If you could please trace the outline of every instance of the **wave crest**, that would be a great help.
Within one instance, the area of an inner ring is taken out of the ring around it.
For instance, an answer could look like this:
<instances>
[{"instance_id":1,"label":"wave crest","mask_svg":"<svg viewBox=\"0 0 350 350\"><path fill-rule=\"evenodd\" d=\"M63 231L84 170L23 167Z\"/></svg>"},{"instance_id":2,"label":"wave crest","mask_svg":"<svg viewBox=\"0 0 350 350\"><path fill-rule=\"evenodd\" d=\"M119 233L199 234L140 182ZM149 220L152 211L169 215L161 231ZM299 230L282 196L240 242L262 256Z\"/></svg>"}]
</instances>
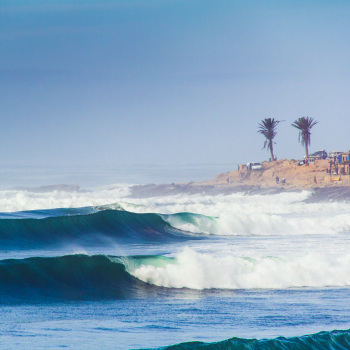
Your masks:
<instances>
[{"instance_id":1,"label":"wave crest","mask_svg":"<svg viewBox=\"0 0 350 350\"><path fill-rule=\"evenodd\" d=\"M143 242L159 242L163 241L190 238L187 233L173 227L163 220L159 214L138 214L125 211L111 210L103 210L98 212L82 215L69 215L53 217L48 217L41 219L28 218L20 219L0 219L0 243L3 248L39 248L52 245L74 243L107 243L112 241Z\"/></svg>"}]
</instances>

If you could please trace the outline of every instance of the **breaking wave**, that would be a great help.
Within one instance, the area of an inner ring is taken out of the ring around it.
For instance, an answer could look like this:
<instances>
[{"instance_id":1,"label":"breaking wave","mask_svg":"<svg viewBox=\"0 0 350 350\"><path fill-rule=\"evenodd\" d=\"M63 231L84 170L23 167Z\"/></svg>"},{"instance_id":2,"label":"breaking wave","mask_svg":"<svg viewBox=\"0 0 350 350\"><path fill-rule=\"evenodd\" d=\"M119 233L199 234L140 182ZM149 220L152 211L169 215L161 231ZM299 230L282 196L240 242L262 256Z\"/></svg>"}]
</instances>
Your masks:
<instances>
[{"instance_id":1,"label":"breaking wave","mask_svg":"<svg viewBox=\"0 0 350 350\"><path fill-rule=\"evenodd\" d=\"M254 235L258 236L279 235L320 234L332 234L350 231L350 217L347 213L329 216L331 215L323 214L322 216L310 215L281 215L262 213L249 214L240 212L223 212L217 217L192 213L165 214L161 214L162 218L172 226L179 229L195 233L201 233L226 236L241 236Z\"/></svg>"},{"instance_id":2,"label":"breaking wave","mask_svg":"<svg viewBox=\"0 0 350 350\"><path fill-rule=\"evenodd\" d=\"M297 287L308 287L345 286L350 285L350 254L345 256L331 259L320 256L306 256L295 259L286 259L270 257L256 258L227 256L221 257L198 253L188 248L174 258L158 255L121 257L101 255L67 255L59 257L36 257L21 259L8 259L0 261L0 302L27 301L31 302L56 299L69 300L100 299L115 299L153 296L162 293L168 296L174 293L196 290L224 289L229 290L267 288L267 289Z\"/></svg>"},{"instance_id":3,"label":"breaking wave","mask_svg":"<svg viewBox=\"0 0 350 350\"><path fill-rule=\"evenodd\" d=\"M350 231L350 218L349 214L310 216L273 215L260 213L253 215L223 212L219 217L186 212L172 214L138 213L126 211L118 204L110 206L56 209L0 214L0 246L4 249L10 249L14 248L25 249L41 248L52 245L79 244L87 244L121 242L133 243L142 242L164 242L181 239L204 239L210 236L250 236L273 236L309 234L332 234Z\"/></svg>"}]
</instances>

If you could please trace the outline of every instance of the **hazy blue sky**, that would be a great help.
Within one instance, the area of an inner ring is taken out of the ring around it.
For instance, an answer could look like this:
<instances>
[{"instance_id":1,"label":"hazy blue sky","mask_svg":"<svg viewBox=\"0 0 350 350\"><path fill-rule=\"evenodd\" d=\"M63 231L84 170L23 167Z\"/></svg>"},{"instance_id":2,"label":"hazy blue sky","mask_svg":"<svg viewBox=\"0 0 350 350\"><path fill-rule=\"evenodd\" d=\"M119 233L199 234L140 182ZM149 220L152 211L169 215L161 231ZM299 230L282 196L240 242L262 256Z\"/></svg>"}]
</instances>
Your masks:
<instances>
[{"instance_id":1,"label":"hazy blue sky","mask_svg":"<svg viewBox=\"0 0 350 350\"><path fill-rule=\"evenodd\" d=\"M261 0L128 0L124 1L0 0L0 68L1 164L10 164L156 164L231 163L265 160L270 153L261 150L264 139L256 132L258 122L265 117L285 119L285 123L280 124L275 149L278 158L302 158L304 149L298 144L298 132L289 125L294 119L304 116L315 117L320 123L313 129L311 150L350 150L350 1L330 1L286 0L267 1Z\"/></svg>"}]
</instances>

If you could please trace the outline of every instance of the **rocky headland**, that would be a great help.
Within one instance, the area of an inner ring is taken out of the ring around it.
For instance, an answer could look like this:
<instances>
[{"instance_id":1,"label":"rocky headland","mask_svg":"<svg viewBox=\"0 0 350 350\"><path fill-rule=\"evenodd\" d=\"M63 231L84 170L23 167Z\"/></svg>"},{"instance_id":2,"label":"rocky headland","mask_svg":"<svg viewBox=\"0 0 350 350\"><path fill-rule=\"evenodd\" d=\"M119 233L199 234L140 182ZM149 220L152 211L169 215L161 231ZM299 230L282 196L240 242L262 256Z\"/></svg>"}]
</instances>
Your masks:
<instances>
[{"instance_id":1,"label":"rocky headland","mask_svg":"<svg viewBox=\"0 0 350 350\"><path fill-rule=\"evenodd\" d=\"M308 165L299 166L297 160L284 160L273 162L262 162L262 169L256 170L247 170L246 165L240 165L239 170L235 170L227 173L220 173L212 180L200 182L193 182L174 184L164 184L160 185L152 184L135 186L131 188L131 197L148 197L183 194L226 195L234 193L244 193L248 195L260 194L262 195L296 191L308 190L312 190L312 196L307 199L306 202L326 201L346 201L350 200L350 179L349 175L331 175L327 170L329 167L329 160L316 160ZM276 175L280 180L276 184ZM281 183L284 177L286 183Z\"/></svg>"}]
</instances>

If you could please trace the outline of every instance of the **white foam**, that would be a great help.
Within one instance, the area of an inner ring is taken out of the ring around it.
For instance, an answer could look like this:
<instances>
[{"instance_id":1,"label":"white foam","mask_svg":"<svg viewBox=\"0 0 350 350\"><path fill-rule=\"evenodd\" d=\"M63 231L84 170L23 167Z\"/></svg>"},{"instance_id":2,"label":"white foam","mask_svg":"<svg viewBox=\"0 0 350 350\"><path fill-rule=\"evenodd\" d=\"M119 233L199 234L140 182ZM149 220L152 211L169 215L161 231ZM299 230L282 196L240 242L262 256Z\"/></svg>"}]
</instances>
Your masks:
<instances>
[{"instance_id":1,"label":"white foam","mask_svg":"<svg viewBox=\"0 0 350 350\"><path fill-rule=\"evenodd\" d=\"M296 257L242 257L230 255L221 256L199 253L189 248L187 248L177 256L177 264L172 263L162 267L144 264L130 273L142 281L159 286L173 288L210 289L214 288L233 289L241 289L264 288L281 289L293 287L314 287L337 286L350 286L350 253L339 255L328 255L316 253L311 253Z\"/></svg>"},{"instance_id":2,"label":"white foam","mask_svg":"<svg viewBox=\"0 0 350 350\"><path fill-rule=\"evenodd\" d=\"M172 213L187 212L203 214L213 218L195 217L190 221L179 216L165 217L166 221L173 226L180 229L196 233L204 233L218 235L282 235L305 234L332 234L338 232L350 232L350 203L315 203L309 204L301 202L310 196L311 192L305 191L298 193L284 193L276 195L267 195L245 196L241 194L235 194L227 196L176 196L142 199L132 199L133 203L139 205L132 207L126 203L121 204L125 209L139 213L152 212L168 214ZM131 201L131 199L125 199L125 202Z\"/></svg>"},{"instance_id":3,"label":"white foam","mask_svg":"<svg viewBox=\"0 0 350 350\"><path fill-rule=\"evenodd\" d=\"M130 193L129 185L120 184L120 185L109 186L113 189L104 189L92 192L64 192L56 191L44 193L36 193L24 191L14 191L10 190L0 191L0 212L12 212L28 210L35 210L61 208L74 208L90 206L98 206L116 202L116 201Z\"/></svg>"}]
</instances>

